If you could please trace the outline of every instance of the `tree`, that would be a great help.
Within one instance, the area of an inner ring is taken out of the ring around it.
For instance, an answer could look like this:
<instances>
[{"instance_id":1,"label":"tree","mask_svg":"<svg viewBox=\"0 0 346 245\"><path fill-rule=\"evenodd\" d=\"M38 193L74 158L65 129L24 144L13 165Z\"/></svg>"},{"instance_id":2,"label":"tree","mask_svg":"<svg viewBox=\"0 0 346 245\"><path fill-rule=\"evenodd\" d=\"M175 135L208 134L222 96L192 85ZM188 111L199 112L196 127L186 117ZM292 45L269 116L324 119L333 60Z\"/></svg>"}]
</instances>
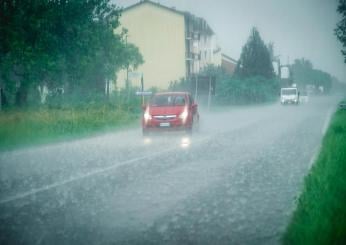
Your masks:
<instances>
[{"instance_id":1,"label":"tree","mask_svg":"<svg viewBox=\"0 0 346 245\"><path fill-rule=\"evenodd\" d=\"M114 29L119 26L119 18L122 11L108 0L24 0L20 1L4 0L0 3L0 85L9 101L16 101L16 105L26 105L29 90L43 84L52 88L66 85L66 91L71 93L78 88L91 93L104 92L105 80L114 79L116 71L128 64L139 65L143 60L137 48L125 44L122 34L115 34Z\"/></svg>"},{"instance_id":2,"label":"tree","mask_svg":"<svg viewBox=\"0 0 346 245\"><path fill-rule=\"evenodd\" d=\"M332 77L329 73L316 69L314 69L312 64L311 61L310 61L306 59L302 58L300 59L296 59L291 67L291 71L293 75L294 79L294 83L295 83L299 86L297 87L305 88L306 85L313 85L317 87L322 86L323 86L326 92L329 92L332 86Z\"/></svg>"},{"instance_id":3,"label":"tree","mask_svg":"<svg viewBox=\"0 0 346 245\"><path fill-rule=\"evenodd\" d=\"M243 46L240 58L237 65L235 72L236 75L242 78L257 76L262 76L266 78L274 78L274 72L272 64L271 55L269 50L264 42L261 38L258 30L254 27L251 31L250 37L248 38L247 43Z\"/></svg>"},{"instance_id":4,"label":"tree","mask_svg":"<svg viewBox=\"0 0 346 245\"><path fill-rule=\"evenodd\" d=\"M345 64L346 62L346 0L339 0L339 4L337 10L340 14L341 14L342 18L338 23L336 28L335 30L335 34L343 46L343 50L341 50L342 55L343 53L344 59Z\"/></svg>"}]
</instances>

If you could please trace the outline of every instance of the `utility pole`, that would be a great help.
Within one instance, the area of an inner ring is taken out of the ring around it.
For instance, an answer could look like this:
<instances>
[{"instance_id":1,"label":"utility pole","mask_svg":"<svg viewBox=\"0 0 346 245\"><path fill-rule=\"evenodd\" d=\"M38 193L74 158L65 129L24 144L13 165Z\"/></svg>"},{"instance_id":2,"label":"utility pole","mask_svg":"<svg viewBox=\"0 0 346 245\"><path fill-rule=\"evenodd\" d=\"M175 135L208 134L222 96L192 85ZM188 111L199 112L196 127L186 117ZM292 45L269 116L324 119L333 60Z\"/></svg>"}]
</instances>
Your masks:
<instances>
[{"instance_id":1,"label":"utility pole","mask_svg":"<svg viewBox=\"0 0 346 245\"><path fill-rule=\"evenodd\" d=\"M144 81L143 74L142 72L141 81L141 85L142 99L142 107L144 104L144 94L143 96L144 88Z\"/></svg>"},{"instance_id":2,"label":"utility pole","mask_svg":"<svg viewBox=\"0 0 346 245\"><path fill-rule=\"evenodd\" d=\"M278 55L274 57L274 59L277 63L278 69L278 78L281 79L281 69L282 65L281 67L280 55Z\"/></svg>"},{"instance_id":3,"label":"utility pole","mask_svg":"<svg viewBox=\"0 0 346 245\"><path fill-rule=\"evenodd\" d=\"M211 88L212 90L211 81L211 76L209 76L209 85L208 100L208 112L210 110L211 98Z\"/></svg>"},{"instance_id":4,"label":"utility pole","mask_svg":"<svg viewBox=\"0 0 346 245\"><path fill-rule=\"evenodd\" d=\"M195 75L195 100L197 103L198 89L198 78L196 73Z\"/></svg>"},{"instance_id":5,"label":"utility pole","mask_svg":"<svg viewBox=\"0 0 346 245\"><path fill-rule=\"evenodd\" d=\"M280 80L281 78L281 66L280 59L279 57L277 61L278 63L278 74Z\"/></svg>"},{"instance_id":6,"label":"utility pole","mask_svg":"<svg viewBox=\"0 0 346 245\"><path fill-rule=\"evenodd\" d=\"M128 104L129 102L130 93L129 78L128 77L129 69L127 64L126 79L126 85L127 99Z\"/></svg>"},{"instance_id":7,"label":"utility pole","mask_svg":"<svg viewBox=\"0 0 346 245\"><path fill-rule=\"evenodd\" d=\"M126 81L125 85L127 94L127 103L129 103L130 92L129 77L129 63L127 63L126 68ZM128 31L126 30L124 30L125 34L125 47L127 50L128 42Z\"/></svg>"}]
</instances>

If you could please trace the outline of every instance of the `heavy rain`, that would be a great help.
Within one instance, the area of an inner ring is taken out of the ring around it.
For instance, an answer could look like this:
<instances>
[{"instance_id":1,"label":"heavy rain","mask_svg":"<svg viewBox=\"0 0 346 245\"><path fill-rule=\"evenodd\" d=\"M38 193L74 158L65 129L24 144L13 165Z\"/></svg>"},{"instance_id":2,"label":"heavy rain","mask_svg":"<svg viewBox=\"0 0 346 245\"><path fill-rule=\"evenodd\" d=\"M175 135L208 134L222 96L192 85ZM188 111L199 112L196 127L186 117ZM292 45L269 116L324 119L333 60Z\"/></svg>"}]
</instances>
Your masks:
<instances>
[{"instance_id":1,"label":"heavy rain","mask_svg":"<svg viewBox=\"0 0 346 245\"><path fill-rule=\"evenodd\" d=\"M342 47L333 31L341 17L337 11L339 1L237 1L182 1L178 0L154 1L95 1L90 9L81 7L85 3L94 1L47 1L46 5L27 20L51 27L48 21L65 22L58 27L71 39L64 25L91 27L78 23L85 17L79 13L80 20L51 18L54 8L66 14L71 3L76 3L76 8L71 7L70 11L91 11L93 18L89 21L96 26L90 34L75 32L82 37L87 36L91 40L77 44L63 41L54 44L70 46L72 52L85 52L77 45L104 45L107 53L88 53L69 60L72 54L51 47L46 50L39 40L34 38L33 50L39 55L16 54L18 45L29 45L17 33L12 35L6 28L19 25L16 19L1 17L0 35L6 34L8 39L0 39L0 208L0 244L291 244L282 238L286 233L304 186L304 180L315 164L332 119L346 93L346 69L341 51ZM23 9L21 18L32 13L29 6L3 1L0 11L10 11L10 7ZM38 27L37 35L50 44L48 33L59 36L60 32L43 30ZM116 18L116 28L107 32L97 28L109 29L109 18ZM101 42L110 32L115 36L112 44ZM106 6L122 13L114 15ZM41 15L43 22L32 20ZM32 76L17 75L29 71ZM107 65L102 66L99 62L107 59ZM100 40L91 36L104 34ZM24 97L21 88L28 88ZM40 14L46 10L50 15ZM33 62L26 65L26 59Z\"/></svg>"}]
</instances>

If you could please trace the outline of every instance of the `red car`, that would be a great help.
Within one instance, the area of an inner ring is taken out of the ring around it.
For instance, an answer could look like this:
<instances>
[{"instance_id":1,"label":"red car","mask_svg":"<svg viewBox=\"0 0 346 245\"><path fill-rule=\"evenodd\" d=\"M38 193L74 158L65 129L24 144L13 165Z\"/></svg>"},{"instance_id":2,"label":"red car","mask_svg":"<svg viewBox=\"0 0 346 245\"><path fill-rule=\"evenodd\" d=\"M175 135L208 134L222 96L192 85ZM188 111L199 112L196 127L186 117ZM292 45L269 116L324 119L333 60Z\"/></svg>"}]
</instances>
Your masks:
<instances>
[{"instance_id":1,"label":"red car","mask_svg":"<svg viewBox=\"0 0 346 245\"><path fill-rule=\"evenodd\" d=\"M191 133L193 128L198 128L199 119L198 106L194 101L190 93L186 92L167 92L163 93L158 93L153 96L148 104L144 107L144 111L142 119L142 124L143 136L150 132L157 131L182 130Z\"/></svg>"}]
</instances>

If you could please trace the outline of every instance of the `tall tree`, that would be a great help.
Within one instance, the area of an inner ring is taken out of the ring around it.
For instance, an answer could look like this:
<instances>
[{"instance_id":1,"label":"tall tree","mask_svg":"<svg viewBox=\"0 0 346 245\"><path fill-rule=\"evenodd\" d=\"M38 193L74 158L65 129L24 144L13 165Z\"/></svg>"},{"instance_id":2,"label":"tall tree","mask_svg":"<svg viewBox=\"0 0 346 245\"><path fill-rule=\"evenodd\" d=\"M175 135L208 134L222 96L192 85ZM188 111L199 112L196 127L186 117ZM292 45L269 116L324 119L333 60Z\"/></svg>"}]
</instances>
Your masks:
<instances>
[{"instance_id":1,"label":"tall tree","mask_svg":"<svg viewBox=\"0 0 346 245\"><path fill-rule=\"evenodd\" d=\"M246 44L243 46L240 58L236 67L235 74L243 78L251 77L256 76L262 76L268 78L274 78L274 72L270 52L261 37L257 29L255 27L251 29L251 33L248 39Z\"/></svg>"},{"instance_id":2,"label":"tall tree","mask_svg":"<svg viewBox=\"0 0 346 245\"><path fill-rule=\"evenodd\" d=\"M314 69L312 64L311 61L310 61L306 59L302 58L300 59L296 59L290 68L294 78L294 83L296 83L299 87L303 88L307 85L323 86L326 92L329 92L332 86L332 77L329 73L316 69Z\"/></svg>"},{"instance_id":3,"label":"tall tree","mask_svg":"<svg viewBox=\"0 0 346 245\"><path fill-rule=\"evenodd\" d=\"M139 63L143 61L137 49L125 44L122 34L115 34L114 29L119 26L119 18L122 11L108 0L23 0L19 1L3 0L0 4L0 79L6 95L13 101L15 96L18 105L25 104L29 89L34 88L41 84L45 84L51 87L56 87L66 83L71 92L78 87L88 91L104 92L105 80L114 78L116 71L129 63Z\"/></svg>"},{"instance_id":4,"label":"tall tree","mask_svg":"<svg viewBox=\"0 0 346 245\"><path fill-rule=\"evenodd\" d=\"M339 0L339 4L337 10L340 14L342 18L337 25L336 30L335 28L335 33L337 37L342 44L343 46L343 50L341 50L342 53L344 57L344 61L346 64L346 0Z\"/></svg>"}]
</instances>

